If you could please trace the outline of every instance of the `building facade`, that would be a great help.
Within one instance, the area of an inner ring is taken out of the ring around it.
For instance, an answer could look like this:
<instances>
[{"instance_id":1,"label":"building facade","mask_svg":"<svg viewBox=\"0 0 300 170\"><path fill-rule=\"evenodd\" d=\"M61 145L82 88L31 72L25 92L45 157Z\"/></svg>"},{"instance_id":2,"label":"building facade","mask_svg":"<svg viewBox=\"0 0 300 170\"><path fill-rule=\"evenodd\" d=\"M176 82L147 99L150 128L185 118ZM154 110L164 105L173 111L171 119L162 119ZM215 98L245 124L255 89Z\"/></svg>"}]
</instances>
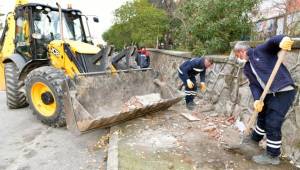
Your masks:
<instances>
[{"instance_id":1,"label":"building facade","mask_svg":"<svg viewBox=\"0 0 300 170\"><path fill-rule=\"evenodd\" d=\"M283 34L294 36L300 36L300 0L263 0L257 11L254 11L253 20L255 24L252 33L252 40L262 40L274 35Z\"/></svg>"}]
</instances>

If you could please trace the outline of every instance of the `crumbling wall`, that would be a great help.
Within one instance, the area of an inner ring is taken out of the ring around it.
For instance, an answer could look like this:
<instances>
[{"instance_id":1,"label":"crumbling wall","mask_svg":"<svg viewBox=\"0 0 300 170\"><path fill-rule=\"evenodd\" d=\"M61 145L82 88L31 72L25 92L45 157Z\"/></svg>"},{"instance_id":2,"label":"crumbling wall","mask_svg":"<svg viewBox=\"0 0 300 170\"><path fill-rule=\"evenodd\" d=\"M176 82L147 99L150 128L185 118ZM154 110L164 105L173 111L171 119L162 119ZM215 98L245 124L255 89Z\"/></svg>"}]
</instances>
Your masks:
<instances>
[{"instance_id":1,"label":"crumbling wall","mask_svg":"<svg viewBox=\"0 0 300 170\"><path fill-rule=\"evenodd\" d=\"M237 119L239 119L245 123L250 117L253 110L252 106L253 100L250 90L248 86L248 82L246 78L243 74L243 65L238 63L232 55L228 56L212 56L215 60L215 65L213 69L207 72L207 84L208 84L206 93L199 93L211 106L212 109L203 109L208 111L206 114L225 116L233 116ZM151 67L158 71L162 79L177 88L181 83L177 74L177 69L180 64L191 57L191 53L182 52L176 52L150 49L151 55ZM297 164L300 165L300 111L299 90L293 108L288 113L282 129L283 139L283 154ZM294 50L288 53L284 62L290 71L297 85L300 85L300 50Z\"/></svg>"}]
</instances>

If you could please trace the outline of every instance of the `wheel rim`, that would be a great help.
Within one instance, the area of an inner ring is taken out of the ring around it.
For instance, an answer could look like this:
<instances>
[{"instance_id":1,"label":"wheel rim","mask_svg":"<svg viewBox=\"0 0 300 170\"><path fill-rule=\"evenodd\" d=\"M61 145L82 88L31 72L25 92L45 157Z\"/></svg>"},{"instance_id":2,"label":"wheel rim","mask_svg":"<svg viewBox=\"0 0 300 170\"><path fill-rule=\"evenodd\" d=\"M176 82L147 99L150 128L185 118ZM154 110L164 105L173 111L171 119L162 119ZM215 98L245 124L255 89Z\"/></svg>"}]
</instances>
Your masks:
<instances>
[{"instance_id":1,"label":"wheel rim","mask_svg":"<svg viewBox=\"0 0 300 170\"><path fill-rule=\"evenodd\" d=\"M56 108L56 102L53 94L50 88L45 84L41 82L38 82L34 83L31 89L31 96L32 102L37 111L42 115L46 117L50 117L55 114Z\"/></svg>"}]
</instances>

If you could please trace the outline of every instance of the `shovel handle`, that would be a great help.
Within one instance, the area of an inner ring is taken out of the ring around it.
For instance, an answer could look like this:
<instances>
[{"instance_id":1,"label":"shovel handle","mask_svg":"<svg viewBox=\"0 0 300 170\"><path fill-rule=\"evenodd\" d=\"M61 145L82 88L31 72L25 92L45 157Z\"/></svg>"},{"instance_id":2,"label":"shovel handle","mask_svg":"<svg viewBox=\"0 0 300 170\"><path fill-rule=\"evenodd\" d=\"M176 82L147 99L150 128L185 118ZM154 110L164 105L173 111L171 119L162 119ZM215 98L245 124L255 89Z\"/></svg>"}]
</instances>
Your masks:
<instances>
[{"instance_id":1,"label":"shovel handle","mask_svg":"<svg viewBox=\"0 0 300 170\"><path fill-rule=\"evenodd\" d=\"M290 38L294 41L300 41L300 38Z\"/></svg>"},{"instance_id":2,"label":"shovel handle","mask_svg":"<svg viewBox=\"0 0 300 170\"><path fill-rule=\"evenodd\" d=\"M278 55L278 59L275 65L267 83L261 96L259 100L263 102L272 84L279 69L282 63L287 52L286 50L281 50ZM255 123L256 120L259 113L258 112L254 112L251 116L251 117L247 124L245 131L245 132L248 136L251 132L251 128Z\"/></svg>"}]
</instances>

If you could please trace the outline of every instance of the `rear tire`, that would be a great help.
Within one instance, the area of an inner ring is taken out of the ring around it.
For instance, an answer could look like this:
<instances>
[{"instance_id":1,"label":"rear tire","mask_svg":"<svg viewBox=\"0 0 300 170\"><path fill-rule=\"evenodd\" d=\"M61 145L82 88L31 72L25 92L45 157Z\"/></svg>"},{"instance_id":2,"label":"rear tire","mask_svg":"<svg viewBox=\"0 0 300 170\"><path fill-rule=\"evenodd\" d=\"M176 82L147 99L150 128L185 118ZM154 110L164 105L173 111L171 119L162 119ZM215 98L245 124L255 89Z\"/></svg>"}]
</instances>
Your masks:
<instances>
[{"instance_id":1,"label":"rear tire","mask_svg":"<svg viewBox=\"0 0 300 170\"><path fill-rule=\"evenodd\" d=\"M28 106L28 103L27 103L25 94L19 90L24 86L24 82L18 80L18 71L19 71L15 63L11 62L5 64L5 78L6 90L7 102L7 106L11 109L16 109Z\"/></svg>"},{"instance_id":2,"label":"rear tire","mask_svg":"<svg viewBox=\"0 0 300 170\"><path fill-rule=\"evenodd\" d=\"M64 111L63 94L62 86L65 79L65 75L64 75L63 71L57 69L53 67L48 66L45 66L35 69L29 73L25 80L25 83L27 98L30 106L33 111L33 114L36 115L39 120L45 124L54 127L61 127L66 125L65 115Z\"/></svg>"}]
</instances>

